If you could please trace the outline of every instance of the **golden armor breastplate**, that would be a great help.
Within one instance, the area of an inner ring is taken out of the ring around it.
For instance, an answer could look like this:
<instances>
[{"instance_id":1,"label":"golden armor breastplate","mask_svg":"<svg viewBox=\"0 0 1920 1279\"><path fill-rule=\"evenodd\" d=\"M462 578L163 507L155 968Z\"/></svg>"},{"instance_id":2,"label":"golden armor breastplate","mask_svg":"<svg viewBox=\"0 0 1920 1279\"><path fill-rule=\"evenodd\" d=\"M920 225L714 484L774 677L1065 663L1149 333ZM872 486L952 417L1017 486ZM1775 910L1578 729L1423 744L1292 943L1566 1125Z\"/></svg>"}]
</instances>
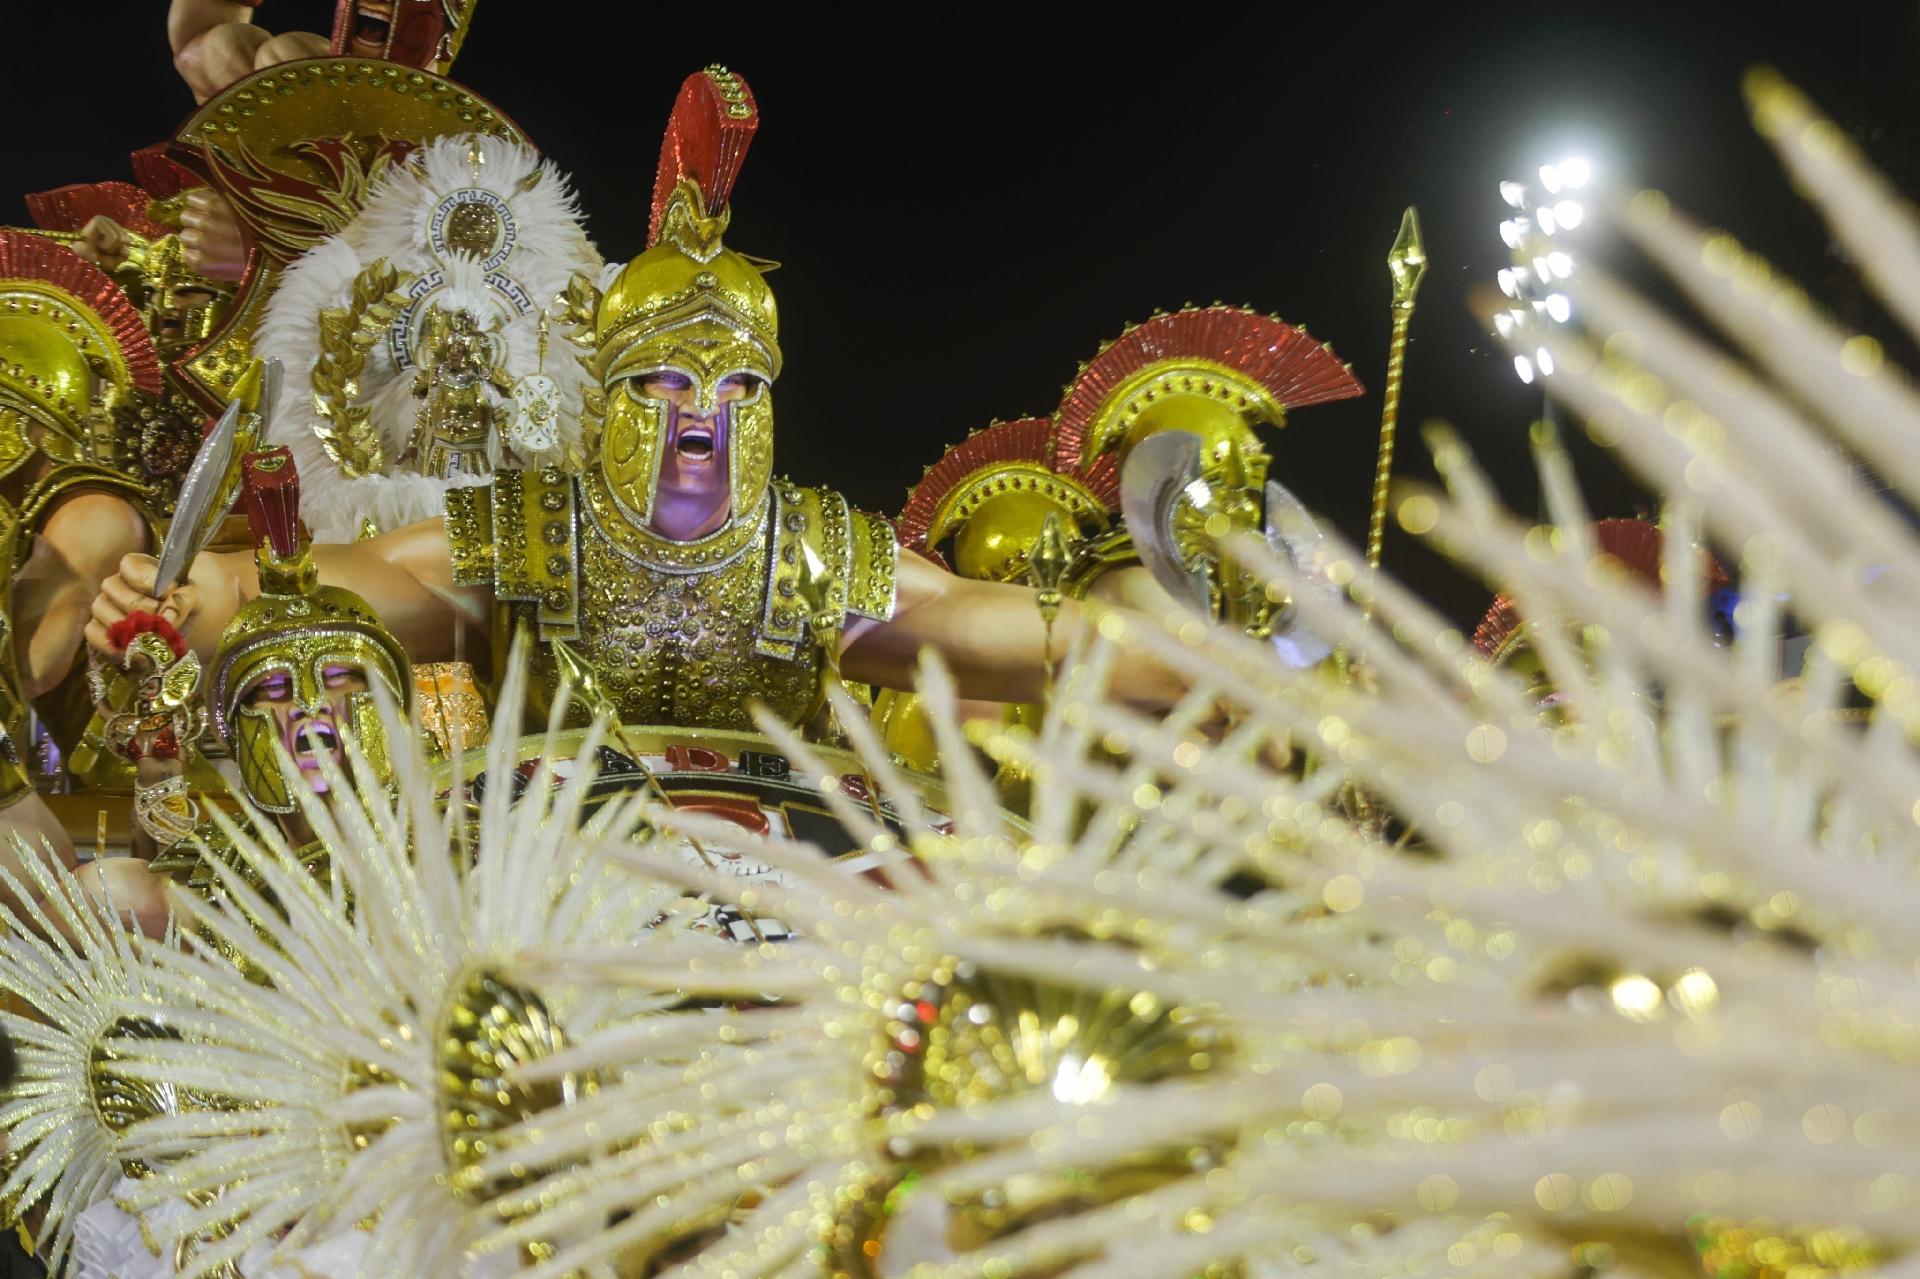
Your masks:
<instances>
[{"instance_id":1,"label":"golden armor breastplate","mask_svg":"<svg viewBox=\"0 0 1920 1279\"><path fill-rule=\"evenodd\" d=\"M778 482L769 487L759 511L696 543L667 542L626 522L593 473L575 480L551 469L499 473L490 487L458 489L449 494L447 523L456 582L493 585L496 601L495 652L504 660L514 628L525 625L535 634L535 686L548 697L559 683L548 641L566 639L590 665L627 723L752 730L749 702L759 701L793 724L805 719L818 703L823 655L812 638L798 588L805 545L811 546L832 577L834 606L850 614L884 620L893 614L896 549L888 522L851 510L840 494Z\"/></svg>"}]
</instances>

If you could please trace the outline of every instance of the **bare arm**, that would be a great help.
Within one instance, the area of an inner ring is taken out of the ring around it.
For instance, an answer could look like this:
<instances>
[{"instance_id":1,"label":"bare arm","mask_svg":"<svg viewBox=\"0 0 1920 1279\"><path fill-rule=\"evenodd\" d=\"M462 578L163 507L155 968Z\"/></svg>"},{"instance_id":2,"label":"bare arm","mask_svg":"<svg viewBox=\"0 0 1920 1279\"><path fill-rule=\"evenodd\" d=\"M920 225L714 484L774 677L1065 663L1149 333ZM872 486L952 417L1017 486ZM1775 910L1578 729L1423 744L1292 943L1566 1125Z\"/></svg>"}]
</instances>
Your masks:
<instances>
[{"instance_id":1,"label":"bare arm","mask_svg":"<svg viewBox=\"0 0 1920 1279\"><path fill-rule=\"evenodd\" d=\"M360 543L315 546L313 553L322 583L345 587L359 594L395 635L415 662L451 660L456 654L456 636L465 629L463 656L484 664L492 598L484 588L454 586L443 520L435 517ZM144 555L127 556L116 575L103 582L86 631L88 643L103 653L115 653L106 635L112 624L132 611L155 611L177 623L191 647L204 658L210 657L222 631L242 604L259 593L258 573L251 552L203 554L194 561L187 584L170 592L164 602L153 598L155 561Z\"/></svg>"},{"instance_id":2,"label":"bare arm","mask_svg":"<svg viewBox=\"0 0 1920 1279\"><path fill-rule=\"evenodd\" d=\"M254 54L272 35L254 26L252 7L227 0L172 0L168 13L168 35L176 68L195 96L196 102L204 103L222 89L254 70Z\"/></svg>"},{"instance_id":3,"label":"bare arm","mask_svg":"<svg viewBox=\"0 0 1920 1279\"><path fill-rule=\"evenodd\" d=\"M256 70L294 59L321 56L328 52L329 40L315 33L291 32L276 36L253 24L253 7L231 0L170 0L167 28L176 68L201 104L234 82Z\"/></svg>"},{"instance_id":4,"label":"bare arm","mask_svg":"<svg viewBox=\"0 0 1920 1279\"><path fill-rule=\"evenodd\" d=\"M1031 588L963 579L914 554L901 555L896 615L886 623L856 619L845 631L841 672L850 679L892 688L910 689L921 649L932 648L950 668L962 697L999 702L1039 701L1046 681L1046 631ZM1170 706L1185 689L1182 680L1137 654L1121 664L1114 677L1114 694L1130 703L1156 707ZM1065 601L1051 633L1054 660L1062 659L1091 623L1089 611L1074 600ZM1148 601L1128 598L1123 588L1121 602L1139 605Z\"/></svg>"},{"instance_id":5,"label":"bare arm","mask_svg":"<svg viewBox=\"0 0 1920 1279\"><path fill-rule=\"evenodd\" d=\"M109 493L81 493L59 504L46 519L15 582L12 600L13 641L24 697L40 697L60 683L74 665L99 581L114 571L124 556L141 550L149 543L146 523L130 503Z\"/></svg>"}]
</instances>

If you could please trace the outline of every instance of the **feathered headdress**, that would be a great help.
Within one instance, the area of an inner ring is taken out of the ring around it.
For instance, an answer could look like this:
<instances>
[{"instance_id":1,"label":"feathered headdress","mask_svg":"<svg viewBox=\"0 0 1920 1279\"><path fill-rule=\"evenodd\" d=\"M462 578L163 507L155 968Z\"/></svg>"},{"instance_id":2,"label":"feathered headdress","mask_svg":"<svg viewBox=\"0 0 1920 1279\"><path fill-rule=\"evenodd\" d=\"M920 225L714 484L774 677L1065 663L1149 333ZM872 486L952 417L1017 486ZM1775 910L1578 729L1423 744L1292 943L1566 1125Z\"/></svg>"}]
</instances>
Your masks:
<instances>
[{"instance_id":1,"label":"feathered headdress","mask_svg":"<svg viewBox=\"0 0 1920 1279\"><path fill-rule=\"evenodd\" d=\"M414 473L400 464L421 407L412 382L422 332L435 308L466 307L480 327L496 333L505 375L516 380L541 371L554 381L558 399L556 455L577 456L586 372L561 350L546 356L541 329L546 308L577 272L597 273L601 262L584 233L575 197L560 172L524 145L492 137L461 135L429 143L376 187L352 223L289 267L261 322L255 350L280 357L292 378L313 390L291 402L269 427L272 441L291 447L307 484L307 517L319 541L351 540L366 517L385 530L441 513L449 480ZM503 422L513 399L490 388L484 392Z\"/></svg>"}]
</instances>

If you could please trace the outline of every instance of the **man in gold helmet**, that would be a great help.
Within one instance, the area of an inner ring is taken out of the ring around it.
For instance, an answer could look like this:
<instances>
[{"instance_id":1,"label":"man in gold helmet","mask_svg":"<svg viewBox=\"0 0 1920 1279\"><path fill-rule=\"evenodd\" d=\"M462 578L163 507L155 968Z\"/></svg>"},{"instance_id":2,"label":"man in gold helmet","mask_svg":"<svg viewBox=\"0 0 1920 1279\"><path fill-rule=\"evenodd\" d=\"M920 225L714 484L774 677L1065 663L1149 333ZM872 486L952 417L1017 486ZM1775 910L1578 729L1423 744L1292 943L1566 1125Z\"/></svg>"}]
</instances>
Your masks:
<instances>
[{"instance_id":1,"label":"man in gold helmet","mask_svg":"<svg viewBox=\"0 0 1920 1279\"><path fill-rule=\"evenodd\" d=\"M17 830L37 844L43 836L68 861L73 855L66 833L33 790L28 732L29 704L52 695L74 674L82 633L98 583L128 554L146 547L155 494L120 465L116 433L135 401L161 392L161 369L144 321L108 276L64 247L29 233L0 232L0 589L8 632L0 649L0 834Z\"/></svg>"},{"instance_id":2,"label":"man in gold helmet","mask_svg":"<svg viewBox=\"0 0 1920 1279\"><path fill-rule=\"evenodd\" d=\"M750 93L739 78L716 68L689 79L674 110L656 189L652 247L628 264L603 293L578 279L567 303L598 379L598 456L579 477L551 468L497 474L490 485L457 491L443 520L424 521L355 545L315 548L320 578L353 586L418 661L445 660L461 645L503 657L511 631L523 625L536 635L536 686L558 686L554 641L566 642L592 670L627 723L751 729L748 702L761 702L795 724L807 718L836 659L845 678L898 688L909 684L922 648L938 650L969 695L1007 701L1035 699L1044 680L1047 632L1028 589L1003 583L963 580L916 556L899 557L889 523L852 510L840 494L772 479L772 384L780 369L776 306L761 263L725 247L726 197L756 117ZM202 556L169 602L195 649L209 650L229 617L260 589L252 565L235 556ZM154 608L152 561L138 555L102 587L89 637L99 650L113 651L106 631L128 611ZM1172 679L1144 665L1129 671L1122 696L1158 702L1176 694ZM1056 650L1072 641L1077 615L1071 606L1052 633Z\"/></svg>"},{"instance_id":3,"label":"man in gold helmet","mask_svg":"<svg viewBox=\"0 0 1920 1279\"><path fill-rule=\"evenodd\" d=\"M249 454L243 462L241 499L252 531L261 592L236 611L225 627L207 670L206 700L212 732L234 760L239 792L251 806L271 816L291 846L301 849L315 842L294 787L303 786L324 797L336 778L355 776L342 744L351 736L378 780L390 781L393 764L372 688L382 685L395 707L405 711L412 687L406 653L359 596L342 588L319 585L309 544L299 524L298 477L287 449L280 447ZM220 857L227 843L211 823L195 824L203 814L188 794L186 777L177 764L163 781L147 776L136 792L142 823L163 845L159 855L139 871L121 866L112 883L116 904L150 933L163 932L169 916L167 875L201 890L216 882L207 856Z\"/></svg>"},{"instance_id":4,"label":"man in gold helmet","mask_svg":"<svg viewBox=\"0 0 1920 1279\"><path fill-rule=\"evenodd\" d=\"M207 694L213 731L235 760L242 792L254 806L280 817L290 839L310 840L281 757L282 750L311 790L324 795L330 785L323 761L329 757L342 774L351 775L341 748L344 728L379 774L390 777L391 762L371 687L382 684L393 705L404 711L412 690L407 654L362 599L347 589L319 584L311 550L298 525L298 477L286 447L250 454L244 462L243 497L256 544L255 559L262 591L238 610L226 626L210 667Z\"/></svg>"}]
</instances>

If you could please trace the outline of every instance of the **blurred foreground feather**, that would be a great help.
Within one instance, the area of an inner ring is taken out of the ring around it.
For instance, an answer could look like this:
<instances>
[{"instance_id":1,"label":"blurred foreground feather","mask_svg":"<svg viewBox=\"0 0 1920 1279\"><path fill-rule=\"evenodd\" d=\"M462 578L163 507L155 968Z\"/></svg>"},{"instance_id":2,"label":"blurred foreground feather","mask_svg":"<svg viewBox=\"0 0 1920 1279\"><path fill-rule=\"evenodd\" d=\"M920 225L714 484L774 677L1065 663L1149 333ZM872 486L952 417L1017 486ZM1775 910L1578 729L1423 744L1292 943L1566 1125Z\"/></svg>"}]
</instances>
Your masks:
<instances>
[{"instance_id":1,"label":"blurred foreground feather","mask_svg":"<svg viewBox=\"0 0 1920 1279\"><path fill-rule=\"evenodd\" d=\"M737 848L742 832L687 811L616 812L570 843L578 794L511 809L504 785L485 794L473 870L409 850L461 843L416 766L395 805L325 818L340 880L318 887L271 844L255 851L290 922L270 940L243 938L244 882L198 916L269 973L271 991L219 971L215 957L154 948L150 962L183 1041L140 1040L151 1077L225 1092L248 1109L177 1113L134 1127L125 1148L157 1163L138 1200L215 1194L190 1225L231 1224L230 1253L299 1222L287 1245L374 1216L373 1247L398 1273L459 1274L470 1252L538 1273L916 1277L1501 1273L1919 1273L1920 1094L1910 1084L1920 1053L1919 543L1895 505L1853 483L1851 461L1871 461L1904 505L1920 509L1920 401L1868 340L1841 332L1727 236L1692 230L1655 195L1638 197L1621 223L1732 340L1718 348L1590 267L1567 284L1579 330L1551 337L1551 386L1665 501L1664 592L1597 558L1567 458L1544 432L1534 441L1551 524L1535 527L1504 510L1458 439L1431 433L1447 493L1404 493L1400 519L1490 579L1524 621L1554 704L1343 545L1348 599L1319 595L1258 546L1236 548L1323 634L1341 636L1360 679L1287 669L1262 644L1185 619L1102 618L1105 642L1144 648L1195 682L1172 716L1151 720L1102 697L1105 645L1076 655L1040 732L987 739L1034 777L1032 821L1008 820L957 725L951 688L932 666L920 684L946 765L953 829L935 828L850 706L839 715L904 832L836 790L824 797L873 852L910 850L881 886L798 846L755 847L780 881L720 877L678 855L675 833ZM1793 91L1763 73L1749 84L1758 120L1903 319L1920 284L1920 229ZM481 975L566 1028L486 1077L502 1103L479 1143L449 1137L444 1047L460 991ZM684 891L790 921L800 941L739 948L652 922ZM1698 564L1703 539L1736 565L1741 598L1730 648L1707 627ZM1394 814L1395 839L1352 817L1355 787ZM1812 633L1803 670L1779 669L1789 623ZM1223 702L1234 709L1224 736L1197 732Z\"/></svg>"}]
</instances>

